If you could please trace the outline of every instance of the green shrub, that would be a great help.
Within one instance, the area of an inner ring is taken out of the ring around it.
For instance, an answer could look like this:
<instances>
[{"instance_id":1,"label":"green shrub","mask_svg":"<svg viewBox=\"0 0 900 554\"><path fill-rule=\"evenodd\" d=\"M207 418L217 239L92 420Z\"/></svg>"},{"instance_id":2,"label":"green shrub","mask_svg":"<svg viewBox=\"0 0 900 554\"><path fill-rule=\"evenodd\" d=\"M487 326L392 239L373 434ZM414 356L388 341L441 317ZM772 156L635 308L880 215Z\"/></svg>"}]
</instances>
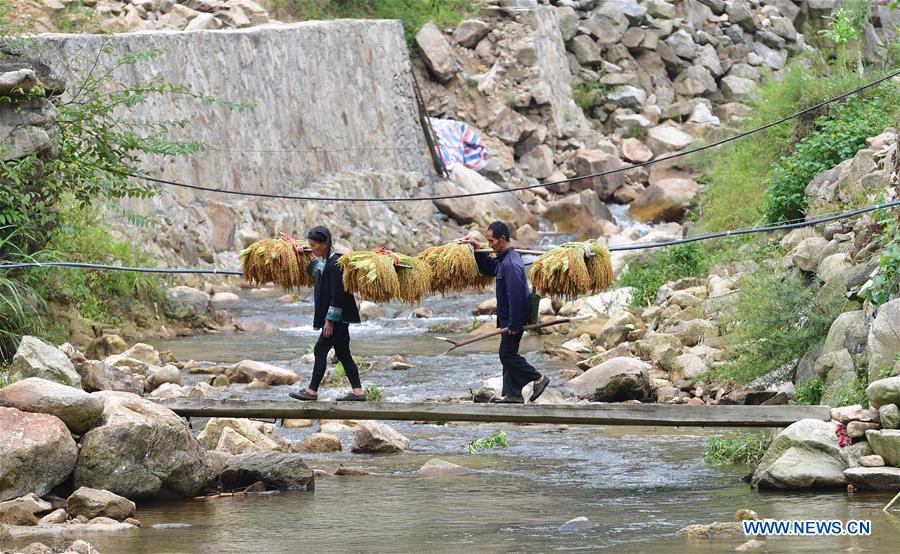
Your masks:
<instances>
[{"instance_id":1,"label":"green shrub","mask_svg":"<svg viewBox=\"0 0 900 554\"><path fill-rule=\"evenodd\" d=\"M731 318L732 326L725 335L729 357L723 365L713 370L713 375L738 384L743 384L797 359L816 345L824 340L832 323L846 304L846 300L841 296L817 299L798 274L793 273L783 274L776 270L763 267L742 280Z\"/></svg>"},{"instance_id":2,"label":"green shrub","mask_svg":"<svg viewBox=\"0 0 900 554\"><path fill-rule=\"evenodd\" d=\"M807 184L820 173L853 156L866 145L866 139L895 123L900 97L889 82L887 87L879 87L872 96L855 96L845 102L831 106L828 114L816 119L814 132L799 142L791 154L782 158L773 169L771 183L766 191L765 218L770 223L804 219L807 206L805 191Z\"/></svg>"},{"instance_id":3,"label":"green shrub","mask_svg":"<svg viewBox=\"0 0 900 554\"><path fill-rule=\"evenodd\" d=\"M591 82L580 82L575 84L572 88L572 93L574 101L583 111L587 112L592 108L602 103L613 88L598 81Z\"/></svg>"},{"instance_id":4,"label":"green shrub","mask_svg":"<svg viewBox=\"0 0 900 554\"><path fill-rule=\"evenodd\" d=\"M897 216L892 215L889 211L875 212L876 221L883 227L883 232L874 238L883 246L879 260L878 272L872 280L872 286L862 295L876 305L882 304L900 295L900 223Z\"/></svg>"},{"instance_id":5,"label":"green shrub","mask_svg":"<svg viewBox=\"0 0 900 554\"><path fill-rule=\"evenodd\" d=\"M830 395L830 404L835 407L859 404L864 408L869 408L868 398L865 391L868 384L866 376L855 375L853 378L843 383L833 390ZM863 367L862 371L865 371Z\"/></svg>"},{"instance_id":6,"label":"green shrub","mask_svg":"<svg viewBox=\"0 0 900 554\"><path fill-rule=\"evenodd\" d=\"M821 400L823 392L823 382L817 375L796 386L793 393L793 400L795 404L808 405L818 405Z\"/></svg>"},{"instance_id":7,"label":"green shrub","mask_svg":"<svg viewBox=\"0 0 900 554\"><path fill-rule=\"evenodd\" d=\"M703 248L697 242L660 249L654 253L630 263L625 271L618 279L617 284L621 287L634 287L635 291L632 301L632 306L644 306L654 301L659 288L666 282L679 279L684 277L701 275L707 268L707 262Z\"/></svg>"},{"instance_id":8,"label":"green shrub","mask_svg":"<svg viewBox=\"0 0 900 554\"><path fill-rule=\"evenodd\" d=\"M365 394L365 399L368 401L383 401L383 392L377 385L373 384L366 389Z\"/></svg>"},{"instance_id":9,"label":"green shrub","mask_svg":"<svg viewBox=\"0 0 900 554\"><path fill-rule=\"evenodd\" d=\"M503 430L499 430L492 433L489 437L480 439L474 439L469 443L467 448L469 454L476 454L485 449L492 448L508 448L508 438L506 432Z\"/></svg>"},{"instance_id":10,"label":"green shrub","mask_svg":"<svg viewBox=\"0 0 900 554\"><path fill-rule=\"evenodd\" d=\"M766 433L729 433L724 436L713 436L708 438L706 452L704 456L704 462L711 465L756 464L762 459L770 442Z\"/></svg>"}]
</instances>

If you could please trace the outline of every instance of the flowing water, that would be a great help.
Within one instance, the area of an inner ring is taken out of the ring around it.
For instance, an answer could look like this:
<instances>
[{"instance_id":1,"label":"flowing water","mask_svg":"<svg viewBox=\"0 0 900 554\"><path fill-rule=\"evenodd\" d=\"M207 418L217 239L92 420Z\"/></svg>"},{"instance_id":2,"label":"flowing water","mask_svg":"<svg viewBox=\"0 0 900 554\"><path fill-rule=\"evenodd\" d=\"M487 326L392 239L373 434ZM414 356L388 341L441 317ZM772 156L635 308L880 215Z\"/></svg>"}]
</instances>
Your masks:
<instances>
[{"instance_id":1,"label":"flowing water","mask_svg":"<svg viewBox=\"0 0 900 554\"><path fill-rule=\"evenodd\" d=\"M726 431L683 428L614 427L490 424L417 424L409 422L387 422L411 439L411 453L376 456L348 453L352 436L343 436L344 453L306 455L309 466L332 472L342 465L365 467L370 476L317 478L315 491L139 505L137 517L144 523L142 529L118 533L81 535L104 553L445 552L544 552L548 551L673 552L729 552L745 541L741 538L711 541L675 538L676 530L691 524L733 520L736 509L749 508L766 517L792 519L871 519L874 533L869 537L769 538L761 552L900 552L900 518L880 512L890 494L789 494L755 493L741 480L749 467L712 467L701 463L707 435ZM387 317L352 328L354 355L377 362L376 368L363 375L364 384L378 383L388 401L413 401L463 393L500 373L494 343L475 345L445 357L434 356L445 348L427 329L436 324L471 323L470 309L488 295L430 299L424 305L434 311L433 319L410 319L409 310L398 306L388 309ZM310 327L310 303L277 304L272 293L255 291L233 310L239 322L253 331L236 335L210 335L173 340L156 345L173 351L179 359L221 363L253 358L291 368L301 373L301 384L309 378L310 366L298 360L317 335ZM415 471L435 456L477 471L470 475L429 479L416 477ZM508 433L510 448L489 450L477 455L466 454L466 443L501 428ZM285 399L290 387L276 387L262 391L243 391L243 385L233 385L220 393L225 397ZM530 361L553 377L562 365L545 361L537 352L541 339L534 337L524 343ZM403 352L416 367L405 371L384 370L388 356ZM579 515L589 518L594 526L574 533L561 533L558 526ZM283 429L289 439L298 440L313 429ZM326 399L348 389L324 388L320 392ZM64 538L37 537L48 544L62 544ZM202 428L203 420L193 420L195 432ZM188 383L197 382L202 376L187 376Z\"/></svg>"}]
</instances>

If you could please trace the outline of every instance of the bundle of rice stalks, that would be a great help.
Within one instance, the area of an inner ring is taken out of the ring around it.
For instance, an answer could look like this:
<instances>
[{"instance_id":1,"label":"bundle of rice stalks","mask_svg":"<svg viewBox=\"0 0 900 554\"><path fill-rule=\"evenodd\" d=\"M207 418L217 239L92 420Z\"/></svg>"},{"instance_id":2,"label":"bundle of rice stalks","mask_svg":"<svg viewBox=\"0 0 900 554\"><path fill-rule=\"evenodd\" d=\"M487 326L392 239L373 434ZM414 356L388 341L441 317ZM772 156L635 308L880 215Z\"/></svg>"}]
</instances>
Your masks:
<instances>
[{"instance_id":1,"label":"bundle of rice stalks","mask_svg":"<svg viewBox=\"0 0 900 554\"><path fill-rule=\"evenodd\" d=\"M455 241L447 244L427 248L418 255L418 259L425 263L431 269L431 282L430 287L432 292L462 291L467 289L484 287L491 284L494 277L483 275L479 272L473 251L469 244L459 241Z\"/></svg>"},{"instance_id":2,"label":"bundle of rice stalks","mask_svg":"<svg viewBox=\"0 0 900 554\"><path fill-rule=\"evenodd\" d=\"M400 289L400 295L399 300L409 304L418 304L424 296L430 292L432 275L431 268L425 263L419 259L414 257L402 254L396 254L400 264L396 268Z\"/></svg>"},{"instance_id":3,"label":"bundle of rice stalks","mask_svg":"<svg viewBox=\"0 0 900 554\"><path fill-rule=\"evenodd\" d=\"M530 280L534 288L539 294L554 297L562 297L571 298L585 294L592 289L591 275L585 262L588 247L583 243L567 243L543 253L533 264L530 271Z\"/></svg>"},{"instance_id":4,"label":"bundle of rice stalks","mask_svg":"<svg viewBox=\"0 0 900 554\"><path fill-rule=\"evenodd\" d=\"M290 241L279 238L261 240L252 244L240 252L243 276L249 282L255 284L265 284L271 282L288 289L295 289L314 286L314 279L305 270L311 258L309 253L303 250L298 254ZM304 249L307 245L305 241L296 241L297 246Z\"/></svg>"},{"instance_id":5,"label":"bundle of rice stalks","mask_svg":"<svg viewBox=\"0 0 900 554\"><path fill-rule=\"evenodd\" d=\"M400 284L395 265L396 256L384 251L355 251L344 255L340 258L339 263L343 271L343 285L347 291L363 299L378 303L388 302L401 297Z\"/></svg>"},{"instance_id":6,"label":"bundle of rice stalks","mask_svg":"<svg viewBox=\"0 0 900 554\"><path fill-rule=\"evenodd\" d=\"M585 243L588 253L593 254L586 259L586 264L591 282L591 294L596 294L608 288L614 280L614 276L610 252L602 245L592 240Z\"/></svg>"}]
</instances>

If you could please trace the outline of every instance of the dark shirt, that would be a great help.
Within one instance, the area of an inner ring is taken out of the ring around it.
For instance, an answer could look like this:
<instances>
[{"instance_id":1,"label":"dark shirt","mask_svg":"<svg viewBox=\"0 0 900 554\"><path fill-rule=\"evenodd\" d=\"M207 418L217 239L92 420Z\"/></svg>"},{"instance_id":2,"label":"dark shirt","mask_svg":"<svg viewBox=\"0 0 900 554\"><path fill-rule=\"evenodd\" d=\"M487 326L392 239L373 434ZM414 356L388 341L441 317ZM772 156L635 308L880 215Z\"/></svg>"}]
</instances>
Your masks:
<instances>
[{"instance_id":1,"label":"dark shirt","mask_svg":"<svg viewBox=\"0 0 900 554\"><path fill-rule=\"evenodd\" d=\"M523 261L519 253L510 247L496 255L496 260L486 253L476 253L476 260L481 274L496 276L497 320L498 328L508 327L512 331L521 331L526 322L530 309L530 295Z\"/></svg>"},{"instance_id":2,"label":"dark shirt","mask_svg":"<svg viewBox=\"0 0 900 554\"><path fill-rule=\"evenodd\" d=\"M317 270L315 262L311 262L307 270L315 277L314 300L314 316L313 327L318 330L323 327L326 319L346 323L360 323L360 317L354 296L344 289L342 278L342 271L337 262L340 257L338 254L332 254L328 259L321 270Z\"/></svg>"}]
</instances>

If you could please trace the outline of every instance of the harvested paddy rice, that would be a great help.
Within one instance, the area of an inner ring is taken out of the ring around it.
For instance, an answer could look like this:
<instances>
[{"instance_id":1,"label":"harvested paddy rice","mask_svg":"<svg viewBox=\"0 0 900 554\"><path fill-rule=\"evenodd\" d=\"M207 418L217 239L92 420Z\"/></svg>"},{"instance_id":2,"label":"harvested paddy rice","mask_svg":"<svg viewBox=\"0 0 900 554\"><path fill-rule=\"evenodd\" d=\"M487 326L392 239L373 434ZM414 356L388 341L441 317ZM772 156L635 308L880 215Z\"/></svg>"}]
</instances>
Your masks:
<instances>
[{"instance_id":1,"label":"harvested paddy rice","mask_svg":"<svg viewBox=\"0 0 900 554\"><path fill-rule=\"evenodd\" d=\"M343 285L347 291L363 299L378 303L382 303L401 298L400 282L395 267L398 257L385 250L377 251L356 251L346 254L340 258L339 263L343 272Z\"/></svg>"},{"instance_id":2,"label":"harvested paddy rice","mask_svg":"<svg viewBox=\"0 0 900 554\"><path fill-rule=\"evenodd\" d=\"M461 291L474 288L482 288L492 283L494 277L483 275L479 272L473 251L469 244L459 241L455 241L444 245L427 248L418 255L418 259L425 263L431 270L431 281L430 288L433 293L444 293L450 291Z\"/></svg>"},{"instance_id":3,"label":"harvested paddy rice","mask_svg":"<svg viewBox=\"0 0 900 554\"><path fill-rule=\"evenodd\" d=\"M252 284L265 284L271 282L290 290L314 286L314 279L305 271L310 259L309 253L302 249L307 246L305 241L299 241L295 243L301 250L297 252L293 244L285 239L277 239L267 239L255 242L240 252L240 256L242 260L242 270L244 278Z\"/></svg>"},{"instance_id":4,"label":"harvested paddy rice","mask_svg":"<svg viewBox=\"0 0 900 554\"><path fill-rule=\"evenodd\" d=\"M602 245L592 240L585 243L588 251L591 255L586 260L586 264L591 282L591 294L596 294L608 288L614 280L614 275L612 265L610 252Z\"/></svg>"},{"instance_id":5,"label":"harvested paddy rice","mask_svg":"<svg viewBox=\"0 0 900 554\"><path fill-rule=\"evenodd\" d=\"M584 243L566 243L543 254L534 262L531 268L529 277L535 291L545 296L571 298L585 294L591 290L591 278L585 260L587 249Z\"/></svg>"},{"instance_id":6,"label":"harvested paddy rice","mask_svg":"<svg viewBox=\"0 0 900 554\"><path fill-rule=\"evenodd\" d=\"M432 274L429 266L419 259L414 257L403 254L397 254L400 265L396 267L397 274L400 288L400 295L399 300L409 304L418 304L424 296L430 292Z\"/></svg>"}]
</instances>

